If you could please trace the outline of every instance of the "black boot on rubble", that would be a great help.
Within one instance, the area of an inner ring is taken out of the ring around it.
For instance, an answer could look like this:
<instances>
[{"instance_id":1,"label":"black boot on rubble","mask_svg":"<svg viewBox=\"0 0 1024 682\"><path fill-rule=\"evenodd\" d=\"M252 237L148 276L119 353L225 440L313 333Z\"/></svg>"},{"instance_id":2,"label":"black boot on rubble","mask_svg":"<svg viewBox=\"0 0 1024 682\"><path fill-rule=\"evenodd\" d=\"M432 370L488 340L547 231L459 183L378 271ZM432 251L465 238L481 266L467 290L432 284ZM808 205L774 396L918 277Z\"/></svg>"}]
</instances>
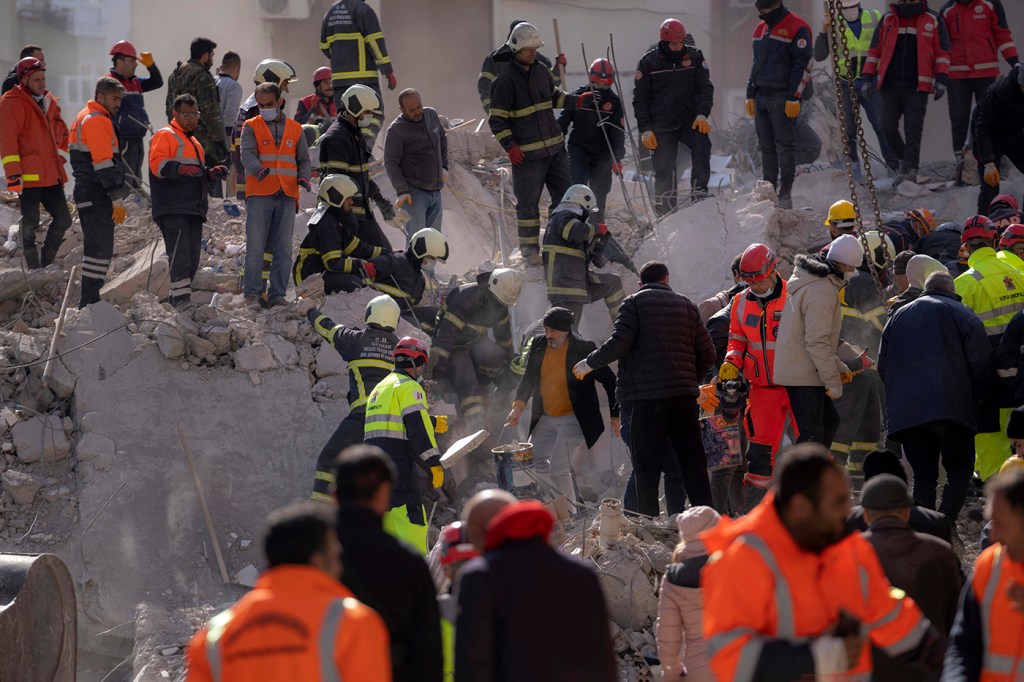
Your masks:
<instances>
[{"instance_id":1,"label":"black boot on rubble","mask_svg":"<svg viewBox=\"0 0 1024 682\"><path fill-rule=\"evenodd\" d=\"M794 182L794 177L782 177L779 185L777 206L783 209L792 209L792 189Z\"/></svg>"},{"instance_id":2,"label":"black boot on rubble","mask_svg":"<svg viewBox=\"0 0 1024 682\"><path fill-rule=\"evenodd\" d=\"M39 253L37 247L33 245L34 246L23 246L23 254L27 270L33 270L41 268Z\"/></svg>"}]
</instances>

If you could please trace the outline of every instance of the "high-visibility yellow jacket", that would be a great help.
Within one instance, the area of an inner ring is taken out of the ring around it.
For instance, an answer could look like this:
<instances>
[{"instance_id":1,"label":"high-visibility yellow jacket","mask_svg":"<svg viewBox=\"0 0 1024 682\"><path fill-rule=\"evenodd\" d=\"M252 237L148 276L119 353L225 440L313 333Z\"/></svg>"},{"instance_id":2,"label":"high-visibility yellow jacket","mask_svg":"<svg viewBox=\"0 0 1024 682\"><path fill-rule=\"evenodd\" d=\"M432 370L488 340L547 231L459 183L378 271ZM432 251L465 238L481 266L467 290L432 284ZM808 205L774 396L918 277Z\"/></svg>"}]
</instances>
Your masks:
<instances>
[{"instance_id":1,"label":"high-visibility yellow jacket","mask_svg":"<svg viewBox=\"0 0 1024 682\"><path fill-rule=\"evenodd\" d=\"M1024 308L1024 274L1008 263L1006 258L1000 259L993 248L986 247L973 252L968 259L969 269L955 279L955 288L963 303L972 309L982 321L990 340L995 347L1015 313Z\"/></svg>"}]
</instances>

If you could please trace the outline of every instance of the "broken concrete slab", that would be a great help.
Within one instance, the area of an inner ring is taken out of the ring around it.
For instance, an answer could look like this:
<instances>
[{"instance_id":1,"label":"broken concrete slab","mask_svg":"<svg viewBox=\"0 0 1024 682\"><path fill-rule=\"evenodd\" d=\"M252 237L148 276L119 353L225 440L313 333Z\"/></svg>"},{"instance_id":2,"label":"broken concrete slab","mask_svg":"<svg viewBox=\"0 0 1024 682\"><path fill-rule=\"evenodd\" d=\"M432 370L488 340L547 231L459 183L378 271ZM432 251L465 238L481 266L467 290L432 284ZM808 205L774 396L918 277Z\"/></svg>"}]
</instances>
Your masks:
<instances>
[{"instance_id":1,"label":"broken concrete slab","mask_svg":"<svg viewBox=\"0 0 1024 682\"><path fill-rule=\"evenodd\" d=\"M298 352L294 344L274 334L264 334L263 341L271 350L275 359L280 366L285 367L290 367L298 364Z\"/></svg>"},{"instance_id":2,"label":"broken concrete slab","mask_svg":"<svg viewBox=\"0 0 1024 682\"><path fill-rule=\"evenodd\" d=\"M231 348L231 330L226 326L211 326L202 331L202 336L214 345L214 353L217 355L224 355L230 352Z\"/></svg>"},{"instance_id":3,"label":"broken concrete slab","mask_svg":"<svg viewBox=\"0 0 1024 682\"><path fill-rule=\"evenodd\" d=\"M14 442L18 458L21 462L28 463L38 462L49 463L60 461L67 457L70 452L70 445L64 431L61 418L55 415L39 415L18 423L12 429Z\"/></svg>"},{"instance_id":4,"label":"broken concrete slab","mask_svg":"<svg viewBox=\"0 0 1024 682\"><path fill-rule=\"evenodd\" d=\"M318 350L316 356L315 373L318 378L324 378L334 376L340 376L348 374L346 364L335 348L325 341L321 345Z\"/></svg>"},{"instance_id":5,"label":"broken concrete slab","mask_svg":"<svg viewBox=\"0 0 1024 682\"><path fill-rule=\"evenodd\" d=\"M167 298L170 290L169 267L163 240L160 239L137 251L133 265L114 278L101 289L101 298L116 304L128 304L134 295L141 291L148 291L160 298Z\"/></svg>"},{"instance_id":6,"label":"broken concrete slab","mask_svg":"<svg viewBox=\"0 0 1024 682\"><path fill-rule=\"evenodd\" d=\"M73 394L76 382L76 378L68 371L61 358L56 358L52 364L53 368L50 375L47 380L47 388L53 392L58 398L63 399L70 398Z\"/></svg>"},{"instance_id":7,"label":"broken concrete slab","mask_svg":"<svg viewBox=\"0 0 1024 682\"><path fill-rule=\"evenodd\" d=\"M157 344L158 348L165 358L170 359L176 359L182 357L186 352L186 340L185 336L181 330L174 326L169 324L162 324L157 326L156 332Z\"/></svg>"},{"instance_id":8,"label":"broken concrete slab","mask_svg":"<svg viewBox=\"0 0 1024 682\"><path fill-rule=\"evenodd\" d=\"M87 461L99 457L113 457L115 453L116 447L115 443L109 438L99 433L86 433L79 442L76 448L76 456L79 461Z\"/></svg>"},{"instance_id":9,"label":"broken concrete slab","mask_svg":"<svg viewBox=\"0 0 1024 682\"><path fill-rule=\"evenodd\" d=\"M74 348L78 349L65 355L61 358L68 370L80 382L103 381L126 364L137 347L137 340L124 328L128 321L118 309L106 301L99 301L81 310L69 312L66 324L67 334L58 344L58 353Z\"/></svg>"},{"instance_id":10,"label":"broken concrete slab","mask_svg":"<svg viewBox=\"0 0 1024 682\"><path fill-rule=\"evenodd\" d=\"M0 271L0 301L19 298L32 291L67 280L66 276L58 265L52 265L45 268L27 271L20 268L7 268Z\"/></svg>"},{"instance_id":11,"label":"broken concrete slab","mask_svg":"<svg viewBox=\"0 0 1024 682\"><path fill-rule=\"evenodd\" d=\"M249 564L236 573L233 577L235 583L250 588L254 586L259 576L259 571L253 564Z\"/></svg>"},{"instance_id":12,"label":"broken concrete slab","mask_svg":"<svg viewBox=\"0 0 1024 682\"><path fill-rule=\"evenodd\" d=\"M2 476L2 490L10 494L16 505L28 505L32 503L42 486L42 482L30 474L14 470L6 470Z\"/></svg>"},{"instance_id":13,"label":"broken concrete slab","mask_svg":"<svg viewBox=\"0 0 1024 682\"><path fill-rule=\"evenodd\" d=\"M234 356L235 369L240 372L247 373L253 371L268 371L277 367L277 363L274 358L273 353L269 347L261 344L259 345L250 344L242 347L237 350Z\"/></svg>"},{"instance_id":14,"label":"broken concrete slab","mask_svg":"<svg viewBox=\"0 0 1024 682\"><path fill-rule=\"evenodd\" d=\"M15 358L19 364L27 364L35 362L41 358L46 348L44 340L33 336L29 334L16 334L13 347Z\"/></svg>"}]
</instances>

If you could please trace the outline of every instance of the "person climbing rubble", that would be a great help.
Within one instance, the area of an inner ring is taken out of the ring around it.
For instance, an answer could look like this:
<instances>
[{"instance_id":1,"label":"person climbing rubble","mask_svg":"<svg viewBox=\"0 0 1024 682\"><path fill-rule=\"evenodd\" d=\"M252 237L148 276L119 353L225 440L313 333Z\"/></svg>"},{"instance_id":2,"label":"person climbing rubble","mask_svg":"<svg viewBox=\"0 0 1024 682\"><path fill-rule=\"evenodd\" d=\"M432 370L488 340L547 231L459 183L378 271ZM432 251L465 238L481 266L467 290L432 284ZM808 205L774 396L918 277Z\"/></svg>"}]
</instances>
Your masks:
<instances>
[{"instance_id":1,"label":"person climbing rubble","mask_svg":"<svg viewBox=\"0 0 1024 682\"><path fill-rule=\"evenodd\" d=\"M511 390L514 376L509 368L513 355L513 344L509 310L516 304L522 287L522 276L513 269L499 268L478 274L475 282L465 284L449 293L438 311L432 336L435 361L431 369L431 378L448 386L457 394L459 414L471 432L486 427L485 387L491 384L500 389Z\"/></svg>"},{"instance_id":2,"label":"person climbing rubble","mask_svg":"<svg viewBox=\"0 0 1024 682\"><path fill-rule=\"evenodd\" d=\"M601 368L581 381L572 376L572 368L596 348L595 344L576 335L572 330L574 323L572 310L552 306L545 314L543 320L543 334L532 339L524 373L516 391L514 402L506 420L507 426L518 427L527 403L533 399L530 420L530 439L534 447L533 456L534 472L569 499L571 512L575 509L576 493L570 463L584 449L592 449L605 430L596 384L600 382L606 393L610 411L612 435L620 436L619 408L615 398L615 373L608 367Z\"/></svg>"},{"instance_id":3,"label":"person climbing rubble","mask_svg":"<svg viewBox=\"0 0 1024 682\"><path fill-rule=\"evenodd\" d=\"M987 214L993 201L1001 191L1001 170L1003 159L1007 159L1019 170L1024 169L1024 65L1018 63L1008 72L999 77L987 90L976 108L972 126L972 136L975 154L983 175L978 198L978 214Z\"/></svg>"},{"instance_id":4,"label":"person climbing rubble","mask_svg":"<svg viewBox=\"0 0 1024 682\"><path fill-rule=\"evenodd\" d=\"M711 171L710 117L714 98L714 90L707 61L701 51L685 44L687 33L683 23L676 18L664 20L659 29L659 42L641 58L637 66L633 94L633 106L643 147L651 152L655 177L654 207L657 215L665 215L677 207L678 181L677 152L680 142L689 149L692 157L691 198L694 202L707 197Z\"/></svg>"},{"instance_id":5,"label":"person climbing rubble","mask_svg":"<svg viewBox=\"0 0 1024 682\"><path fill-rule=\"evenodd\" d=\"M501 70L504 64L495 60L495 55L500 53L504 43L493 51L488 53L483 60L480 73L478 77L477 86L478 93L485 116L489 116L491 104L491 87ZM563 87L560 67L567 67L568 61L564 53L558 53L554 65L546 55L537 52L537 61L550 72L555 87ZM514 19L510 24L506 41L510 38L515 27L522 23L530 23L525 19Z\"/></svg>"},{"instance_id":6,"label":"person climbing rubble","mask_svg":"<svg viewBox=\"0 0 1024 682\"><path fill-rule=\"evenodd\" d=\"M331 71L329 67L320 67L315 70L312 80L314 92L299 100L295 116L295 120L304 125L308 124L317 126L321 133L325 133L337 115L337 108L334 97L334 91Z\"/></svg>"},{"instance_id":7,"label":"person climbing rubble","mask_svg":"<svg viewBox=\"0 0 1024 682\"><path fill-rule=\"evenodd\" d=\"M319 454L314 475L312 500L331 502L330 487L336 483L332 467L337 456L348 447L362 442L364 438L366 410L369 392L394 371L394 350L399 340L395 332L400 316L399 305L387 295L381 295L370 300L365 307L364 318L366 328L349 328L335 322L316 308L312 301L305 299L299 302L298 312L305 315L317 333L333 347L348 365L349 389L346 396L349 410Z\"/></svg>"},{"instance_id":8,"label":"person climbing rubble","mask_svg":"<svg viewBox=\"0 0 1024 682\"><path fill-rule=\"evenodd\" d=\"M112 64L108 75L118 80L125 87L125 95L122 105L114 119L118 134L121 155L130 172L128 180L130 185L136 189L141 186L144 155L144 136L150 131L149 118L145 108L143 94L161 88L164 83L160 70L156 65L151 51L137 52L135 46L127 40L121 40L114 44L110 50ZM145 78L140 78L135 75L139 62L146 67L149 75Z\"/></svg>"},{"instance_id":9,"label":"person climbing rubble","mask_svg":"<svg viewBox=\"0 0 1024 682\"><path fill-rule=\"evenodd\" d=\"M420 306L426 287L426 273L432 272L437 262L445 263L449 256L449 244L441 233L431 228L424 228L412 236L405 250L378 255L364 265L364 270L371 280L370 286L393 297L402 308L402 317L422 331L432 331L437 310L434 306Z\"/></svg>"},{"instance_id":10,"label":"person climbing rubble","mask_svg":"<svg viewBox=\"0 0 1024 682\"><path fill-rule=\"evenodd\" d=\"M621 280L616 274L591 271L591 245L596 238L607 237L609 228L597 218L589 220L598 211L597 194L587 185L574 185L569 187L551 214L543 239L542 251L548 299L552 305L567 308L573 312L577 331L585 304L598 300L604 300L613 323L625 294Z\"/></svg>"},{"instance_id":11,"label":"person climbing rubble","mask_svg":"<svg viewBox=\"0 0 1024 682\"><path fill-rule=\"evenodd\" d=\"M300 245L297 257L293 266L293 278L296 285L318 273L322 273L325 293L329 295L340 291L349 292L365 286L366 277L371 279L377 272L370 259L380 257L384 251L381 247L365 244L357 237L358 225L352 214L353 200L359 189L347 175L333 174L322 179L318 188L318 205L307 223L308 233Z\"/></svg>"}]
</instances>

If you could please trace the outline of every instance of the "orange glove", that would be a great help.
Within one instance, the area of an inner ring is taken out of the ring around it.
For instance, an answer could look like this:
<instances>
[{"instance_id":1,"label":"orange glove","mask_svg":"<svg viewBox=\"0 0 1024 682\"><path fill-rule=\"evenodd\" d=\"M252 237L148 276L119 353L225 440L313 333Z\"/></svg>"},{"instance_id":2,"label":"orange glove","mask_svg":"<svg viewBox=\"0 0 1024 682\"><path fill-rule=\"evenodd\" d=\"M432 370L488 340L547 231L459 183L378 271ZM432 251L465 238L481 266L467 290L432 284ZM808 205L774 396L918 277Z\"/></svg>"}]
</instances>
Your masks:
<instances>
[{"instance_id":1,"label":"orange glove","mask_svg":"<svg viewBox=\"0 0 1024 682\"><path fill-rule=\"evenodd\" d=\"M706 135L710 133L711 128L709 123L706 117L700 114L695 120L692 126L692 129L696 130L702 134Z\"/></svg>"},{"instance_id":2,"label":"orange glove","mask_svg":"<svg viewBox=\"0 0 1024 682\"><path fill-rule=\"evenodd\" d=\"M642 135L641 142L643 146L647 149L652 151L656 149L658 145L657 140L655 134L651 131L645 131Z\"/></svg>"},{"instance_id":3,"label":"orange glove","mask_svg":"<svg viewBox=\"0 0 1024 682\"><path fill-rule=\"evenodd\" d=\"M140 52L139 60L147 69L153 66L155 62L152 53L147 51Z\"/></svg>"},{"instance_id":4,"label":"orange glove","mask_svg":"<svg viewBox=\"0 0 1024 682\"><path fill-rule=\"evenodd\" d=\"M747 115L752 118L756 116L756 104L754 99L747 99L745 103Z\"/></svg>"},{"instance_id":5,"label":"orange glove","mask_svg":"<svg viewBox=\"0 0 1024 682\"><path fill-rule=\"evenodd\" d=\"M998 168L995 163L987 163L984 167L984 182L991 187L998 187L1001 181L1001 176Z\"/></svg>"},{"instance_id":6,"label":"orange glove","mask_svg":"<svg viewBox=\"0 0 1024 682\"><path fill-rule=\"evenodd\" d=\"M410 194L400 194L397 199L395 203L396 208L399 208L406 204L411 205L413 204L413 200Z\"/></svg>"},{"instance_id":7,"label":"orange glove","mask_svg":"<svg viewBox=\"0 0 1024 682\"><path fill-rule=\"evenodd\" d=\"M119 201L113 204L113 209L112 214L113 220L116 225L120 225L124 223L126 219L126 210L123 204Z\"/></svg>"},{"instance_id":8,"label":"orange glove","mask_svg":"<svg viewBox=\"0 0 1024 682\"><path fill-rule=\"evenodd\" d=\"M801 105L800 101L785 101L785 115L789 118L796 118L799 114L801 110Z\"/></svg>"},{"instance_id":9,"label":"orange glove","mask_svg":"<svg viewBox=\"0 0 1024 682\"><path fill-rule=\"evenodd\" d=\"M713 413L718 406L720 401L717 395L717 393L713 384L706 384L699 387L700 393L697 402L701 409L708 413Z\"/></svg>"}]
</instances>

